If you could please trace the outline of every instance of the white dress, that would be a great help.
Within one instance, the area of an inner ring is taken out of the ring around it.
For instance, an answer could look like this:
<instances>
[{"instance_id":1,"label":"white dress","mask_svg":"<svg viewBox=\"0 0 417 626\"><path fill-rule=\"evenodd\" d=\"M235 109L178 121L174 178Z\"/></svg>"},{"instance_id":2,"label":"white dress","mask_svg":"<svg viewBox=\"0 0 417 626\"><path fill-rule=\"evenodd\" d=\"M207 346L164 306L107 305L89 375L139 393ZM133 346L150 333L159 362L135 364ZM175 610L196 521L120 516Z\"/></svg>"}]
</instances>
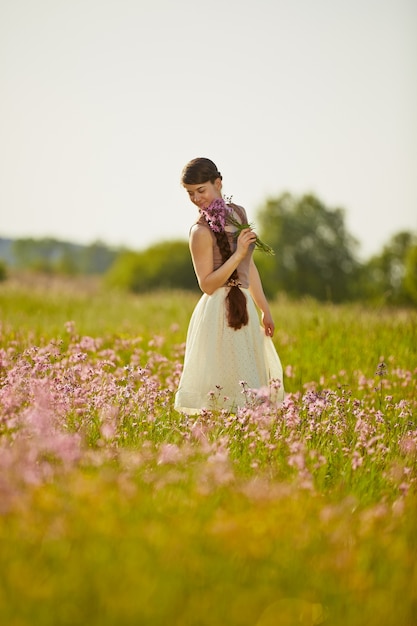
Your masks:
<instances>
[{"instance_id":1,"label":"white dress","mask_svg":"<svg viewBox=\"0 0 417 626\"><path fill-rule=\"evenodd\" d=\"M204 410L234 410L246 404L245 390L260 390L260 396L269 389L271 393L270 399L277 403L284 399L283 374L281 363L271 338L266 336L260 322L258 310L247 288L240 287L246 298L249 323L237 330L228 326L225 299L230 288L225 286L218 289L211 295L203 294L193 311L186 338L186 347L183 370L176 396L174 406L177 411L187 414L196 414ZM277 386L274 381L280 381Z\"/></svg>"},{"instance_id":2,"label":"white dress","mask_svg":"<svg viewBox=\"0 0 417 626\"><path fill-rule=\"evenodd\" d=\"M175 410L188 414L200 413L202 409L215 410L225 409L232 410L245 405L245 396L242 383L249 389L261 390L270 386L271 381L279 380L282 384L275 396L276 401L281 401L285 395L282 383L283 375L281 363L271 338L266 336L263 329L260 325L258 311L248 291L242 288L247 298L249 324L238 330L229 327L226 319L225 300L228 288L222 287L214 292L211 296L204 294L199 300L191 318L186 341L186 350L183 370L175 400Z\"/></svg>"}]
</instances>

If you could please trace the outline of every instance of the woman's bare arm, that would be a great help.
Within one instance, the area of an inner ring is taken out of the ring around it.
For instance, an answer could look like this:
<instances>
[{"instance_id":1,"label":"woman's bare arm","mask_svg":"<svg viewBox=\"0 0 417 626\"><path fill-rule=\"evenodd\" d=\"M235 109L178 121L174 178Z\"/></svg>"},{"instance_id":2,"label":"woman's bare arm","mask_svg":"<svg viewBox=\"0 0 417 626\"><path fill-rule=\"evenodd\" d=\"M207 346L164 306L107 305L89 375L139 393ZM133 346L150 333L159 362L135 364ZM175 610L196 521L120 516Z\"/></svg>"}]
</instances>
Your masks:
<instances>
[{"instance_id":1,"label":"woman's bare arm","mask_svg":"<svg viewBox=\"0 0 417 626\"><path fill-rule=\"evenodd\" d=\"M262 322L266 335L272 337L274 333L275 327L266 297L264 293L259 273L253 259L251 259L249 274L250 285L249 290L254 301L262 313Z\"/></svg>"}]
</instances>

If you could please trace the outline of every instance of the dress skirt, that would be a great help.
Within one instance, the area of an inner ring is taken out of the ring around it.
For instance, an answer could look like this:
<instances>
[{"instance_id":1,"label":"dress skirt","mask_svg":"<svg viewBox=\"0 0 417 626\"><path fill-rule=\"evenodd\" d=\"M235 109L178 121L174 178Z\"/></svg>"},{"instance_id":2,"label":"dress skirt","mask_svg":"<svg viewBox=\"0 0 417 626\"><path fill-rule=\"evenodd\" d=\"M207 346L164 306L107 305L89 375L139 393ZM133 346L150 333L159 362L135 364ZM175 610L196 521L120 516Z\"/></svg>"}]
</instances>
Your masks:
<instances>
[{"instance_id":1,"label":"dress skirt","mask_svg":"<svg viewBox=\"0 0 417 626\"><path fill-rule=\"evenodd\" d=\"M278 403L284 399L283 374L281 363L271 338L266 336L260 324L258 311L248 289L240 288L246 297L249 322L238 331L228 326L225 301L228 291L227 287L217 289L212 295L203 294L196 306L190 320L187 336L183 370L175 400L175 409L181 413L192 414L200 413L203 409L210 410L234 410L246 404L246 396L243 389L260 390L259 397L270 390L270 399ZM281 381L277 384L270 385L271 381Z\"/></svg>"}]
</instances>

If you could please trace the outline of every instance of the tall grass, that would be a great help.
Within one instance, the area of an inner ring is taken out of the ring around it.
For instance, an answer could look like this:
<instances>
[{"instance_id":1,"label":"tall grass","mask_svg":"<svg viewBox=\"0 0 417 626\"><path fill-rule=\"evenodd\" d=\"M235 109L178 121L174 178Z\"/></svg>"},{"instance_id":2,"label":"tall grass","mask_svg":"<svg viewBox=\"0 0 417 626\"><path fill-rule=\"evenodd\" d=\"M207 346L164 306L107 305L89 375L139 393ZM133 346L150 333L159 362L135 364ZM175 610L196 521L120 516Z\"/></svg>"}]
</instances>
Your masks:
<instances>
[{"instance_id":1,"label":"tall grass","mask_svg":"<svg viewBox=\"0 0 417 626\"><path fill-rule=\"evenodd\" d=\"M15 626L99 624L270 626L279 624L413 625L417 611L417 535L416 312L291 302L282 297L272 304L277 329L275 339L286 373L287 400L279 409L261 403L247 390L247 406L235 413L213 411L187 418L173 411L173 398L180 374L187 324L199 294L171 292L134 296L104 291L96 283L48 283L9 282L0 287L0 623Z\"/></svg>"}]
</instances>

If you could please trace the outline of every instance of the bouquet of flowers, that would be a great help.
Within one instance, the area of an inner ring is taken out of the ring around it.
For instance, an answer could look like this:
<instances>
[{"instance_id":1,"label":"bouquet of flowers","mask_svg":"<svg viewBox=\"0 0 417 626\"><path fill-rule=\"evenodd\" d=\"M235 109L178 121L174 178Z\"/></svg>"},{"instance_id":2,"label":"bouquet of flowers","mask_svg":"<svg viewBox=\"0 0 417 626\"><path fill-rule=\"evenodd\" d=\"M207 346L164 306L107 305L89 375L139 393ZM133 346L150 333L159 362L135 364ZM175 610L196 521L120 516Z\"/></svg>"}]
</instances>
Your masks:
<instances>
[{"instance_id":1,"label":"bouquet of flowers","mask_svg":"<svg viewBox=\"0 0 417 626\"><path fill-rule=\"evenodd\" d=\"M204 216L210 227L215 232L219 232L225 229L226 224L232 224L237 230L236 238L240 233L243 229L252 228L251 224L239 222L233 215L232 208L227 204L223 198L217 198L205 209L201 209L201 212ZM257 236L255 243L255 248L271 255L274 255L274 251L269 245L265 243ZM227 200L230 202L230 198Z\"/></svg>"}]
</instances>

